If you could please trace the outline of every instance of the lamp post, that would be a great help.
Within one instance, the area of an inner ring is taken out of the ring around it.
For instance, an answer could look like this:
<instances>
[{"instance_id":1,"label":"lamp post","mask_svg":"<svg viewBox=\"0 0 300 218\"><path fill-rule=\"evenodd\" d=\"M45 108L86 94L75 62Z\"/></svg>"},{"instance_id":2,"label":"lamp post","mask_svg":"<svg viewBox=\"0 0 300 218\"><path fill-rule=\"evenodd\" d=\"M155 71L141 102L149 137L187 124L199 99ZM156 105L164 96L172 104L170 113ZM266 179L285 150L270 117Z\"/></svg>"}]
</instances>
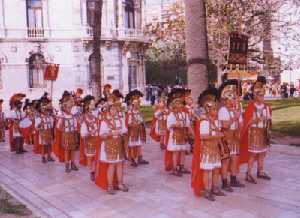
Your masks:
<instances>
[{"instance_id":1,"label":"lamp post","mask_svg":"<svg viewBox=\"0 0 300 218\"><path fill-rule=\"evenodd\" d=\"M90 58L91 67L92 83L91 81L92 89L92 93L96 99L102 98L101 97L101 28L102 12L103 0L87 0L88 16L88 20L89 24L93 29L93 39L92 43L93 47L93 51Z\"/></svg>"}]
</instances>

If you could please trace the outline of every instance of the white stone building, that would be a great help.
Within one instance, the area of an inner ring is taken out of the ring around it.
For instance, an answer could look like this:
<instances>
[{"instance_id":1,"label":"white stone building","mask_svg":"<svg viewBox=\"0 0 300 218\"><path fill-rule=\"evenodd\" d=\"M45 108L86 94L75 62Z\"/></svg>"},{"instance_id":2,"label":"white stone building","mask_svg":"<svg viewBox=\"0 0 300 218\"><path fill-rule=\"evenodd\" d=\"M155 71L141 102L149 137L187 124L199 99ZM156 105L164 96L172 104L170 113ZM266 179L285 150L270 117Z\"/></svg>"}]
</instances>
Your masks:
<instances>
[{"instance_id":1,"label":"white stone building","mask_svg":"<svg viewBox=\"0 0 300 218\"><path fill-rule=\"evenodd\" d=\"M174 4L179 0L146 0L146 22L147 24L153 22L153 21L158 22L159 22L163 21L166 11Z\"/></svg>"},{"instance_id":2,"label":"white stone building","mask_svg":"<svg viewBox=\"0 0 300 218\"><path fill-rule=\"evenodd\" d=\"M8 99L13 93L20 92L26 93L28 97L33 98L40 97L44 91L50 92L50 82L44 81L43 75L46 63L60 64L60 69L58 78L54 85L53 99L59 98L64 90L74 90L81 87L86 93L90 93L90 77L89 58L92 52L92 29L89 24L90 12L87 5L89 0L0 0L0 98ZM102 31L102 43L101 47L102 57L102 85L108 83L126 93L128 90L137 88L144 91L145 83L145 73L144 54L147 42L142 30L145 23L145 13L144 0L103 0Z\"/></svg>"}]
</instances>

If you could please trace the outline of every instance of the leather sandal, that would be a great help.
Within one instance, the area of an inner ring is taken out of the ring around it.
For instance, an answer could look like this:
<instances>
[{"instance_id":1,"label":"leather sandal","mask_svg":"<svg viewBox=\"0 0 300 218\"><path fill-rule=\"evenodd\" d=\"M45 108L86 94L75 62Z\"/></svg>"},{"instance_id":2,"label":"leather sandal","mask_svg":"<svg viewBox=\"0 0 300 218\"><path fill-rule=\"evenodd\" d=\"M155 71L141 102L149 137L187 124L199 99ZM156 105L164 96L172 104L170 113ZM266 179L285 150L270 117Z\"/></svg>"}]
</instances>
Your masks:
<instances>
[{"instance_id":1,"label":"leather sandal","mask_svg":"<svg viewBox=\"0 0 300 218\"><path fill-rule=\"evenodd\" d=\"M246 176L245 180L250 183L253 184L257 184L257 181L252 177L253 176L247 173Z\"/></svg>"},{"instance_id":2,"label":"leather sandal","mask_svg":"<svg viewBox=\"0 0 300 218\"><path fill-rule=\"evenodd\" d=\"M224 193L218 189L217 190L213 189L211 193L216 196L226 196L225 193Z\"/></svg>"},{"instance_id":3,"label":"leather sandal","mask_svg":"<svg viewBox=\"0 0 300 218\"><path fill-rule=\"evenodd\" d=\"M116 190L114 190L113 186L108 186L107 191L108 194L112 195L116 194Z\"/></svg>"},{"instance_id":4,"label":"leather sandal","mask_svg":"<svg viewBox=\"0 0 300 218\"><path fill-rule=\"evenodd\" d=\"M261 173L257 173L257 178L265 180L269 180L267 181L271 180L271 177L269 176L264 172L259 172Z\"/></svg>"},{"instance_id":5,"label":"leather sandal","mask_svg":"<svg viewBox=\"0 0 300 218\"><path fill-rule=\"evenodd\" d=\"M214 202L215 201L215 197L214 196L211 192L206 190L207 191L204 191L203 197L210 201Z\"/></svg>"},{"instance_id":6,"label":"leather sandal","mask_svg":"<svg viewBox=\"0 0 300 218\"><path fill-rule=\"evenodd\" d=\"M129 188L124 184L119 184L118 187L119 190L124 192L128 192L129 190Z\"/></svg>"}]
</instances>

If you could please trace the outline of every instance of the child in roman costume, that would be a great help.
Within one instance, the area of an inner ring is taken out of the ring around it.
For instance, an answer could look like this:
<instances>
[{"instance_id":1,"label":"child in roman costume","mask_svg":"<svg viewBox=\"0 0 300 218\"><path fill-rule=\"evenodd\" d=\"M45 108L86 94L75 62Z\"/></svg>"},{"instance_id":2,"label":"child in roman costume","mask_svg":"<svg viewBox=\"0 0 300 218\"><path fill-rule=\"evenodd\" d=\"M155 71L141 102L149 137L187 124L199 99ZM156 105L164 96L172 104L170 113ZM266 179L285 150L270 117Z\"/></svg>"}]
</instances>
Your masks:
<instances>
[{"instance_id":1,"label":"child in roman costume","mask_svg":"<svg viewBox=\"0 0 300 218\"><path fill-rule=\"evenodd\" d=\"M205 110L205 114L201 114L203 115L195 121L195 140L193 157L192 176L192 185L195 194L199 196L202 194L207 199L211 201L215 201L215 196L224 196L225 194L219 190L219 177L221 165L221 156L220 152L219 145L223 136L220 127L218 119L218 114L217 89L207 89L200 95L199 99L200 103ZM210 181L210 174L212 174L212 178Z\"/></svg>"},{"instance_id":2,"label":"child in roman costume","mask_svg":"<svg viewBox=\"0 0 300 218\"><path fill-rule=\"evenodd\" d=\"M166 134L167 121L167 117L169 113L169 111L167 107L167 100L165 96L161 96L159 100L157 105L154 108L154 115L151 124L151 130L150 135L154 141L160 142L160 147L162 150L166 149L166 144L165 140Z\"/></svg>"},{"instance_id":3,"label":"child in roman costume","mask_svg":"<svg viewBox=\"0 0 300 218\"><path fill-rule=\"evenodd\" d=\"M24 119L20 122L20 126L22 131L22 136L23 134L25 144L30 145L32 145L34 140L34 111L32 101L31 103L29 99L26 99L24 105L23 110L25 114L25 115Z\"/></svg>"},{"instance_id":4,"label":"child in roman costume","mask_svg":"<svg viewBox=\"0 0 300 218\"><path fill-rule=\"evenodd\" d=\"M99 155L98 159L100 161L98 165L100 174L99 179L97 179L96 184L102 188L107 190L108 194L115 194L116 190L120 190L124 192L128 192L128 187L124 184L123 177L123 166L125 158L126 148L123 142L122 137L127 134L127 129L125 125L125 120L118 115L118 107L115 103L108 106L108 110L106 115L103 119L101 123L100 131L101 143Z\"/></svg>"},{"instance_id":5,"label":"child in roman costume","mask_svg":"<svg viewBox=\"0 0 300 218\"><path fill-rule=\"evenodd\" d=\"M25 116L24 112L21 111L22 107L22 100L25 96L25 94L19 93L14 95L13 95L10 100L11 111L8 113L7 118L9 121L9 129L11 150L12 152L16 151L17 154L21 154L27 151L23 149L24 144L24 140L20 124L22 120L23 120Z\"/></svg>"},{"instance_id":6,"label":"child in roman costume","mask_svg":"<svg viewBox=\"0 0 300 218\"><path fill-rule=\"evenodd\" d=\"M188 174L191 172L184 167L185 163L185 152L189 150L188 141L188 135L193 133L188 113L186 111L184 105L185 90L177 88L171 91L168 96L168 103L170 111L167 118L167 136L166 140L167 144L167 148L165 156L165 167L167 171L172 170L172 175L181 177L183 173L184 174Z\"/></svg>"},{"instance_id":7,"label":"child in roman costume","mask_svg":"<svg viewBox=\"0 0 300 218\"><path fill-rule=\"evenodd\" d=\"M128 155L132 166L137 167L139 163L140 164L149 164L149 162L143 159L142 152L142 147L146 142L146 131L144 121L142 114L140 110L140 98L144 96L143 95L140 91L136 90L134 90L127 94L125 101L126 101L128 106L129 106L129 109L126 114L126 125L128 129L128 137L129 137L128 141L129 153Z\"/></svg>"},{"instance_id":8,"label":"child in roman costume","mask_svg":"<svg viewBox=\"0 0 300 218\"><path fill-rule=\"evenodd\" d=\"M271 108L266 104L264 100L266 79L263 77L258 77L252 88L254 100L249 103L245 111L244 118L244 127L242 131L241 163L248 162L248 170L246 176L246 181L251 183L256 184L257 182L252 175L252 170L255 160L257 160L257 178L267 180L271 180L271 177L265 173L264 168L264 162L266 155L268 149L270 144L270 130L272 117L271 116Z\"/></svg>"},{"instance_id":9,"label":"child in roman costume","mask_svg":"<svg viewBox=\"0 0 300 218\"><path fill-rule=\"evenodd\" d=\"M195 115L195 110L193 104L194 103L191 94L191 90L189 89L185 89L185 109L189 116L191 126L193 127L195 119L196 113ZM190 150L192 153L193 149L193 146L194 142L193 135L189 134L188 137L188 142L190 145Z\"/></svg>"},{"instance_id":10,"label":"child in roman costume","mask_svg":"<svg viewBox=\"0 0 300 218\"><path fill-rule=\"evenodd\" d=\"M95 181L95 161L96 149L100 144L99 134L100 128L100 122L97 117L96 118L93 114L93 110L95 109L95 99L92 95L87 95L83 100L83 114L82 118L81 131L80 130L82 142L80 152L81 150L80 156L81 162L82 164L82 159L86 160L87 164L90 168L90 177L91 181Z\"/></svg>"},{"instance_id":11,"label":"child in roman costume","mask_svg":"<svg viewBox=\"0 0 300 218\"><path fill-rule=\"evenodd\" d=\"M61 100L62 114L59 116L57 124L57 128L61 131L61 142L60 144L64 152L65 168L65 172L70 174L71 170L78 171L78 169L74 162L75 156L75 151L77 148L79 142L78 141L77 132L78 134L78 122L76 118L72 113L72 109L74 105L74 100L72 95L66 93Z\"/></svg>"},{"instance_id":12,"label":"child in roman costume","mask_svg":"<svg viewBox=\"0 0 300 218\"><path fill-rule=\"evenodd\" d=\"M242 107L239 101L239 85L237 80L226 80L221 86L219 92L219 96L222 104L218 112L218 116L224 136L224 141L228 144L229 153L224 154L222 160L222 189L229 192L233 192L233 189L230 187L244 187L244 185L239 182L236 177L238 170L238 159L240 152L240 132L242 125ZM230 172L230 185L227 180L228 172Z\"/></svg>"},{"instance_id":13,"label":"child in roman costume","mask_svg":"<svg viewBox=\"0 0 300 218\"><path fill-rule=\"evenodd\" d=\"M3 99L0 99L0 142L5 142L5 134L6 122L5 115L3 111L2 104L3 106Z\"/></svg>"},{"instance_id":14,"label":"child in roman costume","mask_svg":"<svg viewBox=\"0 0 300 218\"><path fill-rule=\"evenodd\" d=\"M52 151L52 146L54 139L54 122L53 111L51 100L45 97L42 97L39 102L37 106L37 107L39 114L35 119L35 128L37 132L38 138L38 145L41 146L41 150L42 160L43 163L49 162L53 162L54 160L51 155Z\"/></svg>"}]
</instances>

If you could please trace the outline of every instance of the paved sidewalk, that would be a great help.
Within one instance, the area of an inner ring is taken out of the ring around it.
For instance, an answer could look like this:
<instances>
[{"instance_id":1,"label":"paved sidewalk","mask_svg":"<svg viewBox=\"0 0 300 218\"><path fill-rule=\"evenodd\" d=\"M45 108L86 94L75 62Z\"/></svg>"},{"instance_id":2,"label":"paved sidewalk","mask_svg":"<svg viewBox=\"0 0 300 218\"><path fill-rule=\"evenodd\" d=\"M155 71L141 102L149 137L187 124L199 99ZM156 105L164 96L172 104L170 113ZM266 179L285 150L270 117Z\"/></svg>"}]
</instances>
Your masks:
<instances>
[{"instance_id":1,"label":"paved sidewalk","mask_svg":"<svg viewBox=\"0 0 300 218\"><path fill-rule=\"evenodd\" d=\"M68 217L81 218L85 217L90 218L172 218L255 218L300 218L300 148L280 145L273 145L266 163L266 169L272 177L272 182L261 181L256 185L247 184L245 189L237 190L226 197L219 197L216 202L212 203L202 199L194 197L190 188L190 175L182 178L176 178L163 172L163 154L158 146L150 140L145 149L145 158L151 161L151 165L134 169L127 165L125 170L126 174L125 179L130 188L130 193L119 193L114 196L110 196L90 182L87 169L81 167L79 172L73 172L67 176L64 172L64 165L57 162L45 165L41 163L39 156L30 152L20 156L10 153L7 145L0 144L0 184L18 199L23 202L38 215L43 218L49 217L62 218Z\"/></svg>"}]
</instances>

